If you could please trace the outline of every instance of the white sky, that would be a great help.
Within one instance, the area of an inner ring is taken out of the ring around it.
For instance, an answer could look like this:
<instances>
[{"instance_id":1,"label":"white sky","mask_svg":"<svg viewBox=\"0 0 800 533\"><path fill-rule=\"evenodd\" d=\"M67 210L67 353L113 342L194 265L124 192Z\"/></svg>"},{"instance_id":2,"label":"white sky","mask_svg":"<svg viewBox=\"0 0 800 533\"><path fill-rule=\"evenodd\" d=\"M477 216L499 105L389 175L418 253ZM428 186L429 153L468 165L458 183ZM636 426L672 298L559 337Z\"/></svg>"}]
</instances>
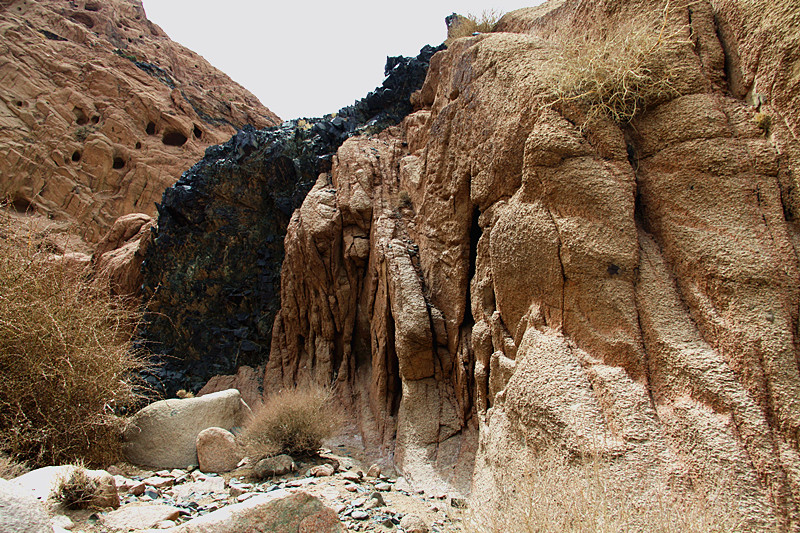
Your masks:
<instances>
[{"instance_id":1,"label":"white sky","mask_svg":"<svg viewBox=\"0 0 800 533\"><path fill-rule=\"evenodd\" d=\"M253 93L269 108L283 119L321 116L351 104L382 83L386 56L416 55L424 44L439 45L446 37L445 17L453 12L479 14L489 9L505 12L538 4L542 0L396 0L392 1L340 0L322 1L292 0L144 0L145 14L174 40L193 50Z\"/></svg>"}]
</instances>

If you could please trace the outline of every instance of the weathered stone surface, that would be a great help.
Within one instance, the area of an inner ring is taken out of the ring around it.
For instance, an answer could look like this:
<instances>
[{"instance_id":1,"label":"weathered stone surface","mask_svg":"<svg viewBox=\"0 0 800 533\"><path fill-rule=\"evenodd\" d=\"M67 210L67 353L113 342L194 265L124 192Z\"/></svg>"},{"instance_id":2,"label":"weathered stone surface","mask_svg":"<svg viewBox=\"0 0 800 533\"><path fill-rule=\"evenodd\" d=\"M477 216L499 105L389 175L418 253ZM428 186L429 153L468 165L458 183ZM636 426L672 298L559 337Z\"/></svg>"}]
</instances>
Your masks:
<instances>
[{"instance_id":1,"label":"weathered stone surface","mask_svg":"<svg viewBox=\"0 0 800 533\"><path fill-rule=\"evenodd\" d=\"M34 470L11 480L14 484L33 494L36 499L43 503L52 500L62 482L68 480L75 470L81 467L71 465L45 467ZM120 506L120 501L114 477L104 470L95 470L85 469L87 475L97 483L97 492L91 504L99 508L116 508Z\"/></svg>"},{"instance_id":2,"label":"weathered stone surface","mask_svg":"<svg viewBox=\"0 0 800 533\"><path fill-rule=\"evenodd\" d=\"M29 491L12 482L0 479L0 523L2 523L3 530L9 533L50 533L54 530L43 504Z\"/></svg>"},{"instance_id":3,"label":"weathered stone surface","mask_svg":"<svg viewBox=\"0 0 800 533\"><path fill-rule=\"evenodd\" d=\"M223 390L234 389L238 389L243 399L253 410L257 410L262 403L262 393L261 389L263 378L263 369L257 369L245 365L239 367L235 375L218 375L213 377L197 392L196 397L202 396Z\"/></svg>"},{"instance_id":4,"label":"weathered stone surface","mask_svg":"<svg viewBox=\"0 0 800 533\"><path fill-rule=\"evenodd\" d=\"M180 512L179 508L163 504L134 503L109 513L102 517L102 525L113 530L130 531L136 531L155 527L160 522L166 520L172 520L178 518Z\"/></svg>"},{"instance_id":5,"label":"weathered stone surface","mask_svg":"<svg viewBox=\"0 0 800 533\"><path fill-rule=\"evenodd\" d=\"M196 398L162 400L149 405L138 412L131 418L123 436L124 440L123 451L130 462L155 468L186 468L197 463L196 441L200 432L211 427L217 427L229 430L234 427L241 425L250 411L249 407L243 402L238 391L232 389Z\"/></svg>"},{"instance_id":6,"label":"weathered stone surface","mask_svg":"<svg viewBox=\"0 0 800 533\"><path fill-rule=\"evenodd\" d=\"M267 533L337 533L344 530L335 512L326 506L318 499L304 492L291 494L282 489L266 494L253 496L242 503L228 506L168 530L175 533L248 533L252 532Z\"/></svg>"},{"instance_id":7,"label":"weathered stone surface","mask_svg":"<svg viewBox=\"0 0 800 533\"><path fill-rule=\"evenodd\" d=\"M0 80L0 197L10 197L17 210L33 209L48 216L79 223L87 240L95 242L108 231L118 216L136 212L155 214L154 206L167 186L201 157L206 147L224 141L245 124L265 127L278 124L280 120L252 95L198 55L172 41L160 28L147 20L141 1L80 1L69 3L56 0L29 2L19 0L0 3Z\"/></svg>"},{"instance_id":8,"label":"weathered stone surface","mask_svg":"<svg viewBox=\"0 0 800 533\"><path fill-rule=\"evenodd\" d=\"M98 243L93 256L94 270L98 280L108 285L112 293L121 296L138 296L141 292L142 279L141 266L146 249L150 242L151 230L155 225L155 221L149 216L141 213L128 214L116 219L111 229Z\"/></svg>"},{"instance_id":9,"label":"weathered stone surface","mask_svg":"<svg viewBox=\"0 0 800 533\"><path fill-rule=\"evenodd\" d=\"M680 486L715 487L723 474L750 530L800 527L798 429L800 377L798 366L798 231L794 211L798 140L792 133L800 115L793 82L786 74L797 49L794 35L774 25L775 20L794 20L798 13L779 7L759 9L731 0L672 8L665 24L684 38L666 57L675 66L678 95L653 102L628 125L602 117L589 120L583 106L552 103L548 86L563 34L573 30L588 36L636 16L658 18L663 6L632 1L584 3L566 0L506 15L499 26L513 33L486 34L459 40L433 58L425 85L413 99L419 109L400 125L377 136L348 139L338 151L331 172L322 174L288 225L279 310L263 386L270 391L306 381L337 382L345 405L359 420L367 446L394 448L396 465L413 484L478 488L472 505L503 512L502 493L525 473L525 464L547 443L576 454L613 454L623 477L678 480ZM726 69L743 28L715 31L719 15L750 18L745 26L764 32L744 44L748 68L757 71L738 98ZM764 68L755 59L765 47L772 47ZM766 93L769 104L755 102L751 90ZM778 125L765 129L764 112Z\"/></svg>"},{"instance_id":10,"label":"weathered stone surface","mask_svg":"<svg viewBox=\"0 0 800 533\"><path fill-rule=\"evenodd\" d=\"M203 472L210 472L217 473L228 472L235 469L243 456L233 434L229 431L218 427L212 427L203 430L197 435L196 445L199 469Z\"/></svg>"},{"instance_id":11,"label":"weathered stone surface","mask_svg":"<svg viewBox=\"0 0 800 533\"><path fill-rule=\"evenodd\" d=\"M155 240L146 252L144 268L144 300L149 305L142 336L155 353L168 355L153 382L171 394L181 388L196 391L214 375L234 373L238 365L258 366L266 361L271 341L274 316L280 304L280 267L284 256L283 241L290 218L320 174L330 170L332 156L345 139L358 133L371 133L398 122L412 109L407 97L421 86L433 48L425 47L418 58L388 58L386 69L388 76L381 87L354 105L321 119L295 120L276 128L257 131L247 127L225 144L207 149L205 157L163 194Z\"/></svg>"}]
</instances>

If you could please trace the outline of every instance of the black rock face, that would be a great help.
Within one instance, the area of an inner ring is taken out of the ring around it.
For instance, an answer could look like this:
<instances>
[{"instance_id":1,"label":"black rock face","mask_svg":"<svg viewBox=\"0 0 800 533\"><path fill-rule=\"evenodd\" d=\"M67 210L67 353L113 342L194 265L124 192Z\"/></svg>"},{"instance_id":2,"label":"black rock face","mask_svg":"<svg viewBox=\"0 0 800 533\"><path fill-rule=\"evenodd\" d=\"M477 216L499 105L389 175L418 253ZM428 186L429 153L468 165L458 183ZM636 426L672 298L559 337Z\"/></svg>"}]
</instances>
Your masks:
<instances>
[{"instance_id":1,"label":"black rock face","mask_svg":"<svg viewBox=\"0 0 800 533\"><path fill-rule=\"evenodd\" d=\"M239 365L259 365L268 359L273 320L280 305L280 273L286 228L293 211L298 208L320 173L330 171L333 154L350 135L372 133L399 122L411 111L410 94L422 87L431 56L441 48L426 46L416 58L388 57L384 84L362 100L325 118L288 121L281 126L258 131L247 126L224 144L207 148L204 158L164 192L152 245L148 249L143 266L143 300L147 310L139 341L155 354L159 367L149 379L169 396L181 388L196 390L214 375L233 373Z\"/></svg>"}]
</instances>

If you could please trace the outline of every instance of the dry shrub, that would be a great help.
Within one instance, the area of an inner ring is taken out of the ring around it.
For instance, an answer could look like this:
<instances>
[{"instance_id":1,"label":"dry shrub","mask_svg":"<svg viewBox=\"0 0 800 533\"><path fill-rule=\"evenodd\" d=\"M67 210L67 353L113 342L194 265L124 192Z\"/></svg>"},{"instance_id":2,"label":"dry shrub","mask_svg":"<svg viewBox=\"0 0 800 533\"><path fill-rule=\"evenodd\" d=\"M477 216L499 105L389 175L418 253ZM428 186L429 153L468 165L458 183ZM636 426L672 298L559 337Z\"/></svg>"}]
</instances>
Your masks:
<instances>
[{"instance_id":1,"label":"dry shrub","mask_svg":"<svg viewBox=\"0 0 800 533\"><path fill-rule=\"evenodd\" d=\"M742 530L743 517L734 500L723 484L715 488L713 493L701 494L688 488L669 487L666 482L650 479L645 472L637 479L621 473L609 459L594 457L570 461L566 455L551 448L526 464L527 470L520 479L509 481L500 497L502 511L493 513L480 509L471 509L465 522L467 531L479 533L497 533L502 532L533 533L593 532L598 533L637 532L679 533L734 532Z\"/></svg>"},{"instance_id":2,"label":"dry shrub","mask_svg":"<svg viewBox=\"0 0 800 533\"><path fill-rule=\"evenodd\" d=\"M83 464L78 464L70 473L62 478L57 480L53 496L55 500L71 510L86 509L93 507L94 502L98 494L99 488L97 481L90 476Z\"/></svg>"},{"instance_id":3,"label":"dry shrub","mask_svg":"<svg viewBox=\"0 0 800 533\"><path fill-rule=\"evenodd\" d=\"M324 440L335 435L342 423L340 415L331 408L333 393L331 389L314 385L286 390L269 397L248 422L243 433L243 442L252 458L260 458L280 453L284 453L295 456L312 455L317 453Z\"/></svg>"},{"instance_id":4,"label":"dry shrub","mask_svg":"<svg viewBox=\"0 0 800 533\"><path fill-rule=\"evenodd\" d=\"M471 36L475 33L490 33L494 31L497 23L502 16L504 12L493 10L485 10L479 15L467 14L466 16L458 15L456 20L448 29L448 36L445 44L449 46L452 41L459 38Z\"/></svg>"},{"instance_id":5,"label":"dry shrub","mask_svg":"<svg viewBox=\"0 0 800 533\"><path fill-rule=\"evenodd\" d=\"M549 61L545 70L545 77L551 90L549 105L577 102L586 105L588 124L603 115L622 125L628 123L649 106L679 96L676 84L678 73L674 56L679 48L689 43L687 29L679 24L669 23L677 9L668 2L658 18L633 17L625 23L593 31L570 34L566 32L555 43L556 57Z\"/></svg>"},{"instance_id":6,"label":"dry shrub","mask_svg":"<svg viewBox=\"0 0 800 533\"><path fill-rule=\"evenodd\" d=\"M30 471L24 463L17 461L5 454L0 453L0 478L8 480L18 477Z\"/></svg>"},{"instance_id":7,"label":"dry shrub","mask_svg":"<svg viewBox=\"0 0 800 533\"><path fill-rule=\"evenodd\" d=\"M0 376L0 450L38 466L66 462L81 458L95 464L106 465L118 458L121 420L116 414L132 406L139 398L137 372L144 367L145 359L132 348L131 339L137 316L125 302L110 296L107 291L95 286L80 273L72 271L61 261L54 261L40 231L20 232L18 221L4 211L0 211Z\"/></svg>"}]
</instances>

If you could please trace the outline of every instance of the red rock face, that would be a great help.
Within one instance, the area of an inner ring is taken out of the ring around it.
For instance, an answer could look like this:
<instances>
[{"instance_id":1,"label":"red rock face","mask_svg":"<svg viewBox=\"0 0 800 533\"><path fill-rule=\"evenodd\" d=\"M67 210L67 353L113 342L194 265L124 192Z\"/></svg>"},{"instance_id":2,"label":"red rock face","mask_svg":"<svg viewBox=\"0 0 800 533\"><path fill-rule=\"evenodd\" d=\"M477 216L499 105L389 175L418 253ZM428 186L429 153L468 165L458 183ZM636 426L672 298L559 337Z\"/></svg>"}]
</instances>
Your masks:
<instances>
[{"instance_id":1,"label":"red rock face","mask_svg":"<svg viewBox=\"0 0 800 533\"><path fill-rule=\"evenodd\" d=\"M201 157L207 146L225 141L243 124L265 127L278 124L280 120L249 93L196 54L169 39L160 28L147 20L141 1L41 1L20 0L0 2L0 197L10 199L18 210L33 209L42 214L79 223L87 240L97 242L120 215L139 212L155 215L154 203L160 201L164 189Z\"/></svg>"},{"instance_id":2,"label":"red rock face","mask_svg":"<svg viewBox=\"0 0 800 533\"><path fill-rule=\"evenodd\" d=\"M433 58L425 86L413 99L419 109L400 126L375 137L350 139L339 151L331 173L322 175L289 225L282 276L282 307L274 325L272 350L263 385L268 391L309 380L339 384L369 445L391 452L403 473L417 483L472 487L478 504L503 509L506 488L520 482L527 462L546 446L556 445L578 455L607 454L623 477L678 480L702 488L724 483L747 516L746 530L800 525L798 317L798 228L794 219L798 111L794 79L768 70L798 60L794 38L773 25L782 8L758 11L734 0L673 8L666 25L683 37L668 58L676 70L675 94L652 101L629 125L592 117L578 101L546 106L563 29L591 32L664 7L638 2L557 2L507 15L499 27L508 31L461 39ZM737 44L747 58L770 46L769 63L742 62L753 75L736 78L728 67ZM757 42L738 34L737 15L764 31ZM755 92L767 95L757 103L745 95Z\"/></svg>"}]
</instances>

